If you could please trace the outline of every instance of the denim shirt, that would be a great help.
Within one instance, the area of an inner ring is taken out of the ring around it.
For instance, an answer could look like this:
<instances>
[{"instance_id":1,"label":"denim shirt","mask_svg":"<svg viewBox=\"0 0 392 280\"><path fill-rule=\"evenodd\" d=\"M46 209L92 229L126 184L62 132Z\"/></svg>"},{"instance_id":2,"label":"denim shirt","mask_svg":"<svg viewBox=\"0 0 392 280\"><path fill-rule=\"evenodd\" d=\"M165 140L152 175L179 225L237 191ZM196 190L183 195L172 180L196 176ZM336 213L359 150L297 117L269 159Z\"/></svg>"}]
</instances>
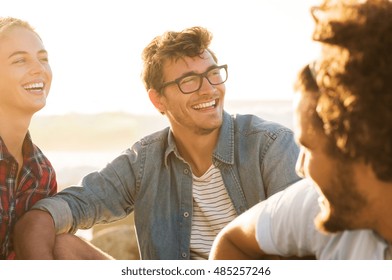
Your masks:
<instances>
[{"instance_id":1,"label":"denim shirt","mask_svg":"<svg viewBox=\"0 0 392 280\"><path fill-rule=\"evenodd\" d=\"M79 228L89 228L98 223L108 223L125 217L133 211L141 259L190 259L190 241L192 221L192 174L190 165L179 155L171 130L167 128L143 138L115 159L100 171L91 173L84 177L81 183L82 187L74 186L63 190L54 197L41 200L33 208L49 211L53 218L58 233L74 232ZM212 156L214 165L220 169L225 186L238 215L259 202L299 180L295 172L295 164L299 150L293 139L293 134L291 130L279 124L267 121L253 115L240 115L232 116L225 112L218 141Z\"/></svg>"}]
</instances>

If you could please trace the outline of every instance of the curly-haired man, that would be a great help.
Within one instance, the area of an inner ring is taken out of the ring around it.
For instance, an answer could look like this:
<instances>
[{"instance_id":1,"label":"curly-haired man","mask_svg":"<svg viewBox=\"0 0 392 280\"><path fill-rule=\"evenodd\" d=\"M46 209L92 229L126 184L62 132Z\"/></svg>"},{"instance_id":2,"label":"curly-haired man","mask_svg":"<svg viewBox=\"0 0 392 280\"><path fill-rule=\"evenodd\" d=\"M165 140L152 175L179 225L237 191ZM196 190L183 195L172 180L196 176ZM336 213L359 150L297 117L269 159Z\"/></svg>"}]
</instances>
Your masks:
<instances>
[{"instance_id":1,"label":"curly-haired man","mask_svg":"<svg viewBox=\"0 0 392 280\"><path fill-rule=\"evenodd\" d=\"M392 71L392 2L385 0L343 1L327 1L312 11L316 22L314 39L322 43L322 52L320 58L303 68L299 74L295 89L299 92L296 96L295 129L296 138L302 147L297 164L297 172L306 178L256 206L230 223L215 240L210 258L259 258L266 254L288 257L314 256L319 259L390 259L392 238L392 142Z\"/></svg>"}]
</instances>

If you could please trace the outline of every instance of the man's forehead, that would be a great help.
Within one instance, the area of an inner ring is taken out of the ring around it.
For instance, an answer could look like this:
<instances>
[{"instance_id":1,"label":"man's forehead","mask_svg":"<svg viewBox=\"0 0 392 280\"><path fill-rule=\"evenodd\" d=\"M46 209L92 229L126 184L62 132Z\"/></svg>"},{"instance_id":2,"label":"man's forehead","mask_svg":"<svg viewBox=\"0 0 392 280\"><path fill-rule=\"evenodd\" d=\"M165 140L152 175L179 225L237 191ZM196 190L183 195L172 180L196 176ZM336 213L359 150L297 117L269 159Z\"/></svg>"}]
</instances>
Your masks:
<instances>
[{"instance_id":1,"label":"man's forehead","mask_svg":"<svg viewBox=\"0 0 392 280\"><path fill-rule=\"evenodd\" d=\"M189 67L189 65L193 62L200 60L207 60L205 61L213 60L213 59L210 53L206 50L202 53L203 54L192 56L179 56L167 58L163 63L164 68L165 67L169 67L175 65L185 65Z\"/></svg>"},{"instance_id":2,"label":"man's forehead","mask_svg":"<svg viewBox=\"0 0 392 280\"><path fill-rule=\"evenodd\" d=\"M163 75L169 75L169 73L175 77L178 77L186 73L191 72L198 72L203 73L209 66L216 64L211 55L211 54L204 52L201 56L197 56L191 57L188 56L184 57L170 59L165 61L163 65Z\"/></svg>"}]
</instances>

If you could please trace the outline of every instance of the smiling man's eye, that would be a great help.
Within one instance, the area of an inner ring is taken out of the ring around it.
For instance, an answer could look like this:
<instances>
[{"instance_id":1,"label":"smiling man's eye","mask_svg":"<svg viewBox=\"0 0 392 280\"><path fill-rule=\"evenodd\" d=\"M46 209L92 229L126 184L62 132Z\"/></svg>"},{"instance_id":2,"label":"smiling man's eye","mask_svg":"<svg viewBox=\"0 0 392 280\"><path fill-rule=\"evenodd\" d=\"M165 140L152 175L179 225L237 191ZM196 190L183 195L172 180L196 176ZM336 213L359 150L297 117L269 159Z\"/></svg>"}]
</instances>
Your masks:
<instances>
[{"instance_id":1,"label":"smiling man's eye","mask_svg":"<svg viewBox=\"0 0 392 280\"><path fill-rule=\"evenodd\" d=\"M188 77L184 77L180 82L180 84L193 83L198 81L198 77L196 76L186 76Z\"/></svg>"},{"instance_id":2,"label":"smiling man's eye","mask_svg":"<svg viewBox=\"0 0 392 280\"><path fill-rule=\"evenodd\" d=\"M216 69L213 69L208 72L208 76L220 75L220 69L218 68L214 68Z\"/></svg>"}]
</instances>

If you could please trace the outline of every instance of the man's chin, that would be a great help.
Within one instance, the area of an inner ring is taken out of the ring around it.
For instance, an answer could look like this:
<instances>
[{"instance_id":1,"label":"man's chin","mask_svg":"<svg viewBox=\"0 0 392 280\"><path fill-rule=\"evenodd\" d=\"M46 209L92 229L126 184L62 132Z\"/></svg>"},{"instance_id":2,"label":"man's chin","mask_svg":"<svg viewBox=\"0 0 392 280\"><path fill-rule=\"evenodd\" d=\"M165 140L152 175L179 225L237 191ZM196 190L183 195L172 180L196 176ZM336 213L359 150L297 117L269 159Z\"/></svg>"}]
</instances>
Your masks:
<instances>
[{"instance_id":1,"label":"man's chin","mask_svg":"<svg viewBox=\"0 0 392 280\"><path fill-rule=\"evenodd\" d=\"M314 223L316 227L320 232L327 233L335 233L342 230L340 223L337 220L334 216L328 200L322 195L318 198L318 203L320 208L320 212L318 214L315 218Z\"/></svg>"},{"instance_id":2,"label":"man's chin","mask_svg":"<svg viewBox=\"0 0 392 280\"><path fill-rule=\"evenodd\" d=\"M314 222L316 229L325 234L336 233L345 230L344 224L338 219L331 214L331 211L322 211L315 217Z\"/></svg>"}]
</instances>

